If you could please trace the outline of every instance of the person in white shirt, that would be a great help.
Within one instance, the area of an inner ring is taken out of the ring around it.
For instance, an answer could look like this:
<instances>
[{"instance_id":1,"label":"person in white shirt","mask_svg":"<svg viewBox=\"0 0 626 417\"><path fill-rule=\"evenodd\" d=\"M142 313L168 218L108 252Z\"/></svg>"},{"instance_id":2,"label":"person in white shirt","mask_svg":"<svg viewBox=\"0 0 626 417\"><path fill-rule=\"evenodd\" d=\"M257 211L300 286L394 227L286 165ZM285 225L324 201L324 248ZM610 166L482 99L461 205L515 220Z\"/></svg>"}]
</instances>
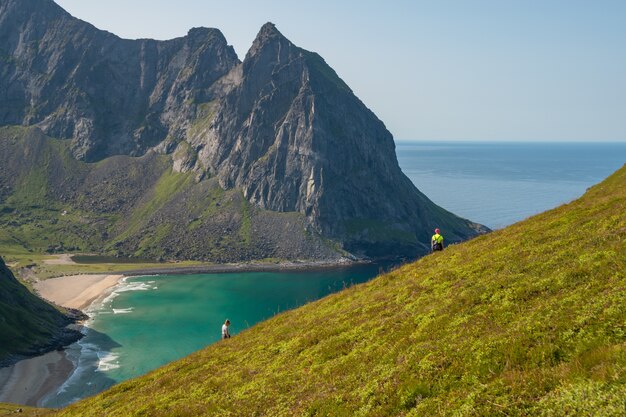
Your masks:
<instances>
[{"instance_id":1,"label":"person in white shirt","mask_svg":"<svg viewBox=\"0 0 626 417\"><path fill-rule=\"evenodd\" d=\"M231 337L229 331L230 320L227 319L223 325L222 328L222 339L226 339Z\"/></svg>"}]
</instances>

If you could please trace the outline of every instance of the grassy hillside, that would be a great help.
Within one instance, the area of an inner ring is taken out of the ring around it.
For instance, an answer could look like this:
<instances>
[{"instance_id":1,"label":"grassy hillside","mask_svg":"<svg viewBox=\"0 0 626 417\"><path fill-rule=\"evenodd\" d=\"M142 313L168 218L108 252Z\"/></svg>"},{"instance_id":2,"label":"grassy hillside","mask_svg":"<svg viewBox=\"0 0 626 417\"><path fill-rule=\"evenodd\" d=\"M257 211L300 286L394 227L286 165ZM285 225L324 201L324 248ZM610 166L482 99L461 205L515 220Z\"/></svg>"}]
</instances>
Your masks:
<instances>
[{"instance_id":1,"label":"grassy hillside","mask_svg":"<svg viewBox=\"0 0 626 417\"><path fill-rule=\"evenodd\" d=\"M158 260L188 260L218 262L235 262L271 258L332 260L342 256L334 244L307 230L305 215L295 212L281 213L262 210L249 204L239 189L222 190L216 178L197 178L194 174L174 171L171 156L150 152L142 157L115 156L96 163L83 163L72 158L68 142L49 138L36 128L14 127L0 127L0 254L94 253Z\"/></svg>"},{"instance_id":2,"label":"grassy hillside","mask_svg":"<svg viewBox=\"0 0 626 417\"><path fill-rule=\"evenodd\" d=\"M40 352L51 350L78 339L79 333L63 329L71 321L55 308L34 295L20 283L16 279L0 257L0 362L11 354L30 355Z\"/></svg>"},{"instance_id":3,"label":"grassy hillside","mask_svg":"<svg viewBox=\"0 0 626 417\"><path fill-rule=\"evenodd\" d=\"M51 410L40 409L18 405L0 403L0 416L14 416L18 415L21 417L39 417L48 416L51 414Z\"/></svg>"},{"instance_id":4,"label":"grassy hillside","mask_svg":"<svg viewBox=\"0 0 626 417\"><path fill-rule=\"evenodd\" d=\"M507 228L432 255L376 279L283 314L138 379L127 381L93 398L87 399L59 412L59 416L195 416L199 415L344 416L499 416L622 416L626 414L626 167L587 192L581 199Z\"/></svg>"}]
</instances>

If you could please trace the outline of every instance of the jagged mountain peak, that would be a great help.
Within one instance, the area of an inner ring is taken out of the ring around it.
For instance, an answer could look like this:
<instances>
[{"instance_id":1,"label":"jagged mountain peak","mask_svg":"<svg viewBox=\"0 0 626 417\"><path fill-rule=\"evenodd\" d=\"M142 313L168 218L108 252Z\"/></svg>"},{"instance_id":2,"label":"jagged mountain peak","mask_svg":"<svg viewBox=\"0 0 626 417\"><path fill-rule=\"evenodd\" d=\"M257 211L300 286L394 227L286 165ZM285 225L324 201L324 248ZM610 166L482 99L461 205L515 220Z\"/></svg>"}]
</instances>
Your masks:
<instances>
[{"instance_id":1,"label":"jagged mountain peak","mask_svg":"<svg viewBox=\"0 0 626 417\"><path fill-rule=\"evenodd\" d=\"M168 41L140 40L124 40L71 16L49 0L25 0L26 6L12 0L11 7L0 9L0 42L2 53L10 57L0 71L0 100L9 104L0 111L0 125L35 125L54 138L71 139L72 152L77 159L96 161L112 155L126 155L139 156L168 137L180 136L180 128L194 111L193 103L211 100L210 87L240 62L235 52L218 29L194 28L184 37ZM64 15L45 12L45 8L60 10Z\"/></svg>"},{"instance_id":2,"label":"jagged mountain peak","mask_svg":"<svg viewBox=\"0 0 626 417\"><path fill-rule=\"evenodd\" d=\"M275 24L268 22L262 26L251 46L251 47L246 55L246 61L258 55L261 51L270 49L279 50L279 44L291 47L295 46L276 28Z\"/></svg>"},{"instance_id":3,"label":"jagged mountain peak","mask_svg":"<svg viewBox=\"0 0 626 417\"><path fill-rule=\"evenodd\" d=\"M0 44L0 50L6 51L9 48L20 43L21 39L16 36L17 32L22 32L22 34L33 35L41 34L43 30L41 26L49 24L51 22L72 19L72 16L51 0L0 0L0 38L2 41Z\"/></svg>"},{"instance_id":4,"label":"jagged mountain peak","mask_svg":"<svg viewBox=\"0 0 626 417\"><path fill-rule=\"evenodd\" d=\"M187 39L194 42L201 42L205 41L214 40L227 45L227 40L223 34L220 30L216 28L200 27L194 27L189 30L187 34Z\"/></svg>"},{"instance_id":5,"label":"jagged mountain peak","mask_svg":"<svg viewBox=\"0 0 626 417\"><path fill-rule=\"evenodd\" d=\"M36 126L50 137L70 140L69 148L76 159L94 163L114 155L143 156L151 149L171 155L173 170L183 173L193 171L197 180L216 178L223 189L238 190L249 203L261 210L298 213L307 223L306 232L339 242L342 249L362 256L413 255L428 248L419 238L436 223L447 228L447 237L452 241L472 236L481 228L440 209L419 192L398 167L393 139L381 121L361 102L322 57L292 44L271 22L263 25L242 63L219 29L192 28L185 37L166 41L121 39L72 17L55 19L44 13L19 13L23 22L17 25L7 13L7 0L0 0L0 63L0 125ZM55 5L48 0L23 0L30 4ZM250 250L258 256L273 257L272 252ZM15 9L19 2L10 0Z\"/></svg>"},{"instance_id":6,"label":"jagged mountain peak","mask_svg":"<svg viewBox=\"0 0 626 417\"><path fill-rule=\"evenodd\" d=\"M280 31L277 28L275 24L271 22L266 22L260 29L258 34L257 35L257 39L268 39L274 37L284 37Z\"/></svg>"},{"instance_id":7,"label":"jagged mountain peak","mask_svg":"<svg viewBox=\"0 0 626 417\"><path fill-rule=\"evenodd\" d=\"M10 8L16 10L20 10L32 12L39 11L39 12L52 13L59 15L64 15L69 16L69 14L61 7L51 0L0 0L0 12L5 8Z\"/></svg>"}]
</instances>

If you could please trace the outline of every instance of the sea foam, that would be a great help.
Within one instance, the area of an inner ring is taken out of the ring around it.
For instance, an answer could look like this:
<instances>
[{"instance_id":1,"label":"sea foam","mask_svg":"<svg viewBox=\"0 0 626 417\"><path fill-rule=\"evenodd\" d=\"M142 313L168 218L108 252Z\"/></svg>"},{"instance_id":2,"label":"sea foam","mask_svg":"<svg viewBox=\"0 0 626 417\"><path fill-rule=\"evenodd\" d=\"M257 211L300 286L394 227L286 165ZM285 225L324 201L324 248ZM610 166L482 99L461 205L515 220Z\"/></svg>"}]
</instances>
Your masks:
<instances>
[{"instance_id":1,"label":"sea foam","mask_svg":"<svg viewBox=\"0 0 626 417\"><path fill-rule=\"evenodd\" d=\"M101 345L106 342L96 330L92 329L94 322L99 315L117 314L128 314L134 311L134 307L113 308L112 304L119 294L132 291L148 291L157 289L156 281L140 282L129 282L129 278L125 277L103 298L91 304L86 311L90 318L84 322L80 329L84 336L81 340L69 346L66 350L67 357L74 363L74 370L57 392L42 400L42 406L61 407L68 405L87 395L88 391L98 392L110 385L113 380L103 380L99 382L95 375L99 374L104 375L111 371L122 367L120 360L120 354L108 349ZM75 395L80 392L80 397Z\"/></svg>"},{"instance_id":2,"label":"sea foam","mask_svg":"<svg viewBox=\"0 0 626 417\"><path fill-rule=\"evenodd\" d=\"M97 372L106 372L111 370L120 368L119 360L119 355L114 353L103 351L98 351L97 354L99 360L98 365L96 369Z\"/></svg>"}]
</instances>

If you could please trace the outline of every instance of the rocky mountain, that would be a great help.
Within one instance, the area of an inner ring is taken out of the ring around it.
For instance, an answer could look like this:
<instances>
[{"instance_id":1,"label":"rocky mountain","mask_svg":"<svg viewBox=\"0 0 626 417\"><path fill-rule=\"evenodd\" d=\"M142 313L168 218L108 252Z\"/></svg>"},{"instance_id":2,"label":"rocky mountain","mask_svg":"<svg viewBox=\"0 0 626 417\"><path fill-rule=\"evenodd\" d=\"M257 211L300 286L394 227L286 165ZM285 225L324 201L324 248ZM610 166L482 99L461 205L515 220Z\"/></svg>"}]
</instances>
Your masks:
<instances>
[{"instance_id":1,"label":"rocky mountain","mask_svg":"<svg viewBox=\"0 0 626 417\"><path fill-rule=\"evenodd\" d=\"M118 164L118 169L166 159L145 181L116 180L114 188L97 182L87 191L103 194L101 200L117 218L102 217L103 208L89 197L72 192L86 182L83 176L54 180L43 198L73 211L84 210L85 200L100 227L101 242L94 242L90 249L136 255L217 260L259 259L264 257L330 259L350 254L359 257L413 256L426 252L432 227L443 227L449 242L464 240L487 229L443 210L418 191L398 167L392 135L318 54L296 47L270 23L263 26L242 63L218 29L194 28L184 37L166 41L121 39L73 17L49 0L0 0L0 126L33 126L60 144L74 160L81 161L82 172L98 170L101 176L114 175L100 167ZM29 177L17 166L0 181L30 188ZM212 207L215 192L230 194L236 203ZM18 200L7 190L3 202L12 211ZM177 186L160 188L166 170ZM114 190L117 195L134 195L114 203L108 194ZM59 169L48 166L44 176L59 174ZM26 137L40 137L32 131ZM147 235L155 238L145 244Z\"/></svg>"},{"instance_id":2,"label":"rocky mountain","mask_svg":"<svg viewBox=\"0 0 626 417\"><path fill-rule=\"evenodd\" d=\"M75 320L67 316L31 293L15 278L0 257L0 367L16 355L21 356L29 356L44 353L70 344L82 337L80 332L65 327ZM73 312L74 317L78 317L78 312Z\"/></svg>"},{"instance_id":3,"label":"rocky mountain","mask_svg":"<svg viewBox=\"0 0 626 417\"><path fill-rule=\"evenodd\" d=\"M171 156L150 152L141 157L114 156L95 163L85 163L72 157L69 141L52 140L35 127L0 127L0 245L0 249L17 246L20 251L49 252L102 252L113 255L130 256L152 259L203 259L215 262L233 262L258 259L337 259L340 255L331 245L311 233L305 233L306 219L298 213L282 213L259 209L248 203L239 189L223 190L215 177L196 182L194 172L181 173L173 170Z\"/></svg>"},{"instance_id":4,"label":"rocky mountain","mask_svg":"<svg viewBox=\"0 0 626 417\"><path fill-rule=\"evenodd\" d=\"M213 99L210 87L239 63L233 48L228 46L222 34L216 29L193 28L186 37L164 42L149 40L124 40L73 17L49 0L1 0L0 5L0 87L3 105L0 115L0 123L4 125L36 125L52 137L72 140L72 153L80 160L95 161L117 154L141 155L178 129L190 118L195 110L194 102Z\"/></svg>"}]
</instances>

